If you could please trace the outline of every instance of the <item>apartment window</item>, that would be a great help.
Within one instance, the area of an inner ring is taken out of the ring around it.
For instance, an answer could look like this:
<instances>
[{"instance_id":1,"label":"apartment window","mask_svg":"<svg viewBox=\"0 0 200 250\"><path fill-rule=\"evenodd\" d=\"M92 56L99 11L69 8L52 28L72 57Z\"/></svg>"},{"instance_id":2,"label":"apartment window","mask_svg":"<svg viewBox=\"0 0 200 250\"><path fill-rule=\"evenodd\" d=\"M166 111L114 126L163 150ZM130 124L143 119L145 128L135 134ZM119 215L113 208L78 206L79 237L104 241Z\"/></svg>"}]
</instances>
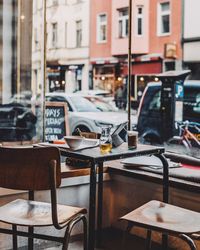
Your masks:
<instances>
[{"instance_id":1,"label":"apartment window","mask_svg":"<svg viewBox=\"0 0 200 250\"><path fill-rule=\"evenodd\" d=\"M170 3L168 2L164 2L166 3L160 3L158 6L158 35L162 35L169 34L170 32Z\"/></svg>"},{"instance_id":2,"label":"apartment window","mask_svg":"<svg viewBox=\"0 0 200 250\"><path fill-rule=\"evenodd\" d=\"M82 21L77 21L76 24L76 47L81 47L82 43Z\"/></svg>"},{"instance_id":3,"label":"apartment window","mask_svg":"<svg viewBox=\"0 0 200 250\"><path fill-rule=\"evenodd\" d=\"M106 42L107 38L107 15L105 14L100 14L99 16L98 14L97 21L97 42L101 43L102 42Z\"/></svg>"},{"instance_id":4,"label":"apartment window","mask_svg":"<svg viewBox=\"0 0 200 250\"><path fill-rule=\"evenodd\" d=\"M58 5L58 0L52 0L52 5Z\"/></svg>"},{"instance_id":5,"label":"apartment window","mask_svg":"<svg viewBox=\"0 0 200 250\"><path fill-rule=\"evenodd\" d=\"M52 26L52 47L56 47L57 45L57 23L53 23Z\"/></svg>"},{"instance_id":6,"label":"apartment window","mask_svg":"<svg viewBox=\"0 0 200 250\"><path fill-rule=\"evenodd\" d=\"M36 28L34 30L34 36L35 50L39 49L38 48L39 43L38 40L38 32Z\"/></svg>"},{"instance_id":7,"label":"apartment window","mask_svg":"<svg viewBox=\"0 0 200 250\"><path fill-rule=\"evenodd\" d=\"M68 26L66 22L65 24L65 47L67 48L68 45L67 44L68 30Z\"/></svg>"},{"instance_id":8,"label":"apartment window","mask_svg":"<svg viewBox=\"0 0 200 250\"><path fill-rule=\"evenodd\" d=\"M144 35L143 34L143 6L137 6L137 11L136 20L137 18L136 23L136 27L137 25L136 30L138 36Z\"/></svg>"},{"instance_id":9,"label":"apartment window","mask_svg":"<svg viewBox=\"0 0 200 250\"><path fill-rule=\"evenodd\" d=\"M119 10L119 20L118 18L119 22L118 20L119 27L118 25L119 29L119 38L123 38L128 37L128 8L123 9Z\"/></svg>"}]
</instances>

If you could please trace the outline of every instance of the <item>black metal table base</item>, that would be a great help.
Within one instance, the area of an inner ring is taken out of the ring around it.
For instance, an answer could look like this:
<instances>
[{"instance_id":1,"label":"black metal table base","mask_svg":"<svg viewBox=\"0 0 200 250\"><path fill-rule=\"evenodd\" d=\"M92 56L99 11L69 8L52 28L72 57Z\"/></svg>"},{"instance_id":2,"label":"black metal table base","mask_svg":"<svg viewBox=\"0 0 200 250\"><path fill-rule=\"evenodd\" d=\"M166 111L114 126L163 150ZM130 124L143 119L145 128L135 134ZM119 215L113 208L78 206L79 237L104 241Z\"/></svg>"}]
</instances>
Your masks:
<instances>
[{"instance_id":1,"label":"black metal table base","mask_svg":"<svg viewBox=\"0 0 200 250\"><path fill-rule=\"evenodd\" d=\"M101 247L102 245L102 221L103 215L102 217L103 209L103 164L102 162L98 164L99 173L98 184L98 206L97 229L96 247ZM169 173L168 162L164 155L162 154L155 154L155 156L159 158L161 161L163 165L163 202L168 203L169 197ZM162 236L162 246L163 250L166 250L168 246L168 235L164 234Z\"/></svg>"}]
</instances>

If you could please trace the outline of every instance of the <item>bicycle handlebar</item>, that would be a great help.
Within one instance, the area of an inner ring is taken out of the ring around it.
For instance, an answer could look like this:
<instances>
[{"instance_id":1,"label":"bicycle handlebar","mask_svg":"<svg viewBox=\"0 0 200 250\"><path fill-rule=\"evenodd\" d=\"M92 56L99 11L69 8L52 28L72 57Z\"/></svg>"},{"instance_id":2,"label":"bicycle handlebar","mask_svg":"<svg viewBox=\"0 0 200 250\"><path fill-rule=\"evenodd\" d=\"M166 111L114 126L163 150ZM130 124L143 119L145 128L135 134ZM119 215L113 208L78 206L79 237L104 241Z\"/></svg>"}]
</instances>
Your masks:
<instances>
[{"instance_id":1,"label":"bicycle handlebar","mask_svg":"<svg viewBox=\"0 0 200 250\"><path fill-rule=\"evenodd\" d=\"M197 126L200 127L200 123L196 122L191 122L187 120L186 121L178 122L177 121L174 123L180 126L188 126L193 127Z\"/></svg>"},{"instance_id":2,"label":"bicycle handlebar","mask_svg":"<svg viewBox=\"0 0 200 250\"><path fill-rule=\"evenodd\" d=\"M184 122L175 122L175 127L177 130L178 128L180 132L181 131L185 129L192 128L196 129L196 132L197 130L199 134L200 132L200 123L196 122L182 121Z\"/></svg>"}]
</instances>

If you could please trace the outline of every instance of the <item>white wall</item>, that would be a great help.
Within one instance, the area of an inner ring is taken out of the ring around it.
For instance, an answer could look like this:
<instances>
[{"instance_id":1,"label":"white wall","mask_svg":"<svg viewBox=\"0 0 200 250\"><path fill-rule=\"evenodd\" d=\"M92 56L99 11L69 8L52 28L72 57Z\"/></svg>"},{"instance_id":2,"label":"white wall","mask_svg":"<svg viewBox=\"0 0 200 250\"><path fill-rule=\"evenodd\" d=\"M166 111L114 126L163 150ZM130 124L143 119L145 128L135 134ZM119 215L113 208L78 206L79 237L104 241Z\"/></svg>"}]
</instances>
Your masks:
<instances>
[{"instance_id":1,"label":"white wall","mask_svg":"<svg viewBox=\"0 0 200 250\"><path fill-rule=\"evenodd\" d=\"M200 37L200 30L199 26L200 22L200 14L199 16L200 8L200 1L198 0L185 0L184 15L184 38L199 37Z\"/></svg>"},{"instance_id":2,"label":"white wall","mask_svg":"<svg viewBox=\"0 0 200 250\"><path fill-rule=\"evenodd\" d=\"M47 3L47 61L58 61L58 64L63 65L83 65L82 80L82 89L88 89L89 79L88 69L89 61L89 4L90 0L84 0L77 4L75 0L59 0L57 6L52 6L52 2L49 0ZM38 49L36 49L33 42L33 69L37 68L41 60L40 56L41 42L41 37L42 11L38 4L34 4L34 7L37 7L37 10L33 12L33 30L36 28L38 31L38 38L39 42ZM79 48L76 47L76 21L80 20L82 21L82 46ZM58 37L56 49L52 47L52 23L57 23L58 27ZM77 86L70 86L69 90L70 89L73 91ZM66 22L67 24L67 36L66 33Z\"/></svg>"},{"instance_id":3,"label":"white wall","mask_svg":"<svg viewBox=\"0 0 200 250\"><path fill-rule=\"evenodd\" d=\"M198 0L185 0L184 3L185 3L184 10L184 21L183 23L184 27L183 36L185 39L190 38L199 38L199 41L200 39L200 30L199 26L200 22L200 17L199 13L200 9L200 1ZM184 43L183 48L183 61L188 62L199 62L200 60L200 52L199 54L200 48L200 41L195 42L188 42Z\"/></svg>"}]
</instances>

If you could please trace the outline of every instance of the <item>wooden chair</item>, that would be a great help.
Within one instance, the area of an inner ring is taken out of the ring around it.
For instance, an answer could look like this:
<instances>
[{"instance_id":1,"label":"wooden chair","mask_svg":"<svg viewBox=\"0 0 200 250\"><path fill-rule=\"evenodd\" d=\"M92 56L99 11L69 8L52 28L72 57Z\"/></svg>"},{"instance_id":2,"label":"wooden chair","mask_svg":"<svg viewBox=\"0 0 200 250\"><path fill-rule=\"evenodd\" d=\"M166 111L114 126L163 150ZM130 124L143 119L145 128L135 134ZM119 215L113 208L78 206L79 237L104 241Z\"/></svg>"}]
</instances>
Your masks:
<instances>
[{"instance_id":1,"label":"wooden chair","mask_svg":"<svg viewBox=\"0 0 200 250\"><path fill-rule=\"evenodd\" d=\"M151 230L153 230L165 234L169 234L180 238L187 242L191 249L192 250L196 250L196 246L191 237L198 239L199 235L196 234L200 231L200 214L196 212L171 205L159 201L153 200L149 202L129 213L120 219L128 221L127 231L131 230L133 226L138 226L147 229L147 234L146 249L151 249Z\"/></svg>"},{"instance_id":2,"label":"wooden chair","mask_svg":"<svg viewBox=\"0 0 200 250\"><path fill-rule=\"evenodd\" d=\"M18 199L0 207L0 221L5 223L12 224L12 229L0 228L0 233L9 234L13 234L13 249L17 249L17 236L29 237L28 243L29 249L33 249L33 239L35 238L60 242L64 245L62 249L68 249L70 234L75 224L82 220L84 232L84 250L87 250L87 232L86 209L57 204L56 188L60 187L61 181L61 173L59 149L51 147L41 148L4 148L0 147L0 187L21 190L29 190L29 200ZM59 230L66 228L64 237L58 237L47 235L34 233L34 227L53 226ZM39 190L50 190L51 202L49 203L34 201L34 192ZM16 230L18 226L28 226L28 232Z\"/></svg>"}]
</instances>

